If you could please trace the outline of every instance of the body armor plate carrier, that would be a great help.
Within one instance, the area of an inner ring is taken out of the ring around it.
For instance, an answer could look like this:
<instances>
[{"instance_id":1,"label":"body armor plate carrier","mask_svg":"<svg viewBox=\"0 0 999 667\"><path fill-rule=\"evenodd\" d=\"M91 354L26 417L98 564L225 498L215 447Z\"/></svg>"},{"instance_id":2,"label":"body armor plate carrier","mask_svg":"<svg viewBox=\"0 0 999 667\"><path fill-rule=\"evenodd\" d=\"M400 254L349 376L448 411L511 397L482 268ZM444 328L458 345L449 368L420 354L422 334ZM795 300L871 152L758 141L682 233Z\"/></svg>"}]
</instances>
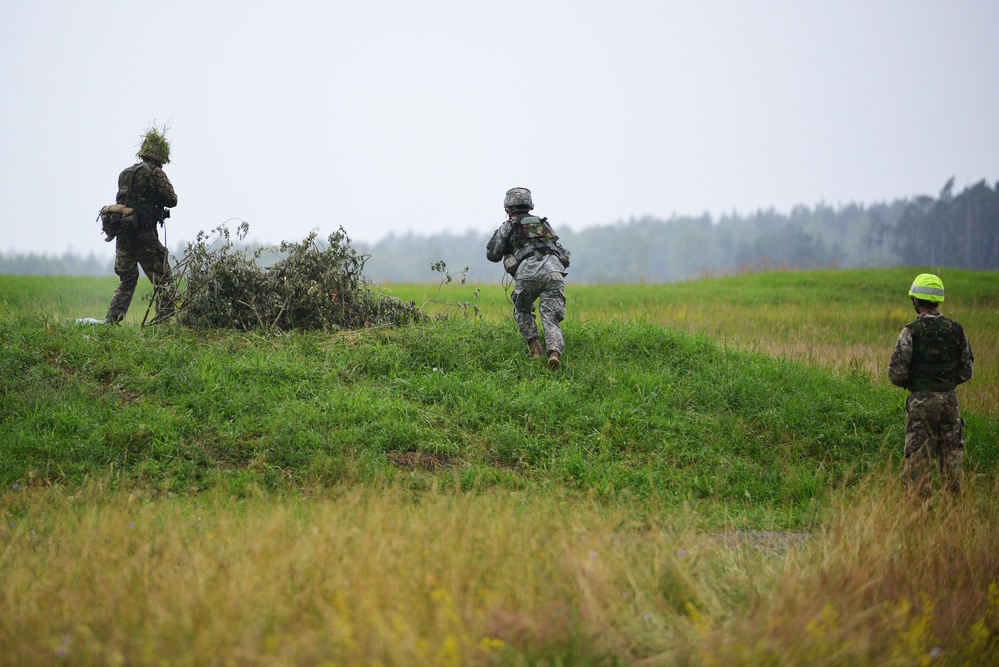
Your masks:
<instances>
[{"instance_id":1,"label":"body armor plate carrier","mask_svg":"<svg viewBox=\"0 0 999 667\"><path fill-rule=\"evenodd\" d=\"M908 325L913 338L913 350L907 387L908 391L949 391L957 386L957 371L965 341L965 334L960 324L943 317L919 319Z\"/></svg>"}]
</instances>

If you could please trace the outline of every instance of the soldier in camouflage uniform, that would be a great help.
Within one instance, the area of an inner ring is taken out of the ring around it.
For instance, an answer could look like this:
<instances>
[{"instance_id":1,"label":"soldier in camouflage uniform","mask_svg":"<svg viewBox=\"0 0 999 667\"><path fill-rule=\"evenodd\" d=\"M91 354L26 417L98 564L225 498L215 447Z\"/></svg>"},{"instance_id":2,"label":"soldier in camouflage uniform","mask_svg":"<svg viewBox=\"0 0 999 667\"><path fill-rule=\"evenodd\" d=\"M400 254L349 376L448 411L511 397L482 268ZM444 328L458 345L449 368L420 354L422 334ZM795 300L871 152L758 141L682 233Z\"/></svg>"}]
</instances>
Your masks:
<instances>
[{"instance_id":1,"label":"soldier in camouflage uniform","mask_svg":"<svg viewBox=\"0 0 999 667\"><path fill-rule=\"evenodd\" d=\"M973 371L973 353L961 324L943 316L936 308L944 299L944 288L940 278L932 274L920 274L912 283L909 294L918 317L901 331L889 365L888 373L891 383L910 391L906 406L904 478L908 489L925 498L931 493L930 474L934 458L938 461L945 487L956 494L960 492L963 481L964 433L955 386L971 379Z\"/></svg>"},{"instance_id":2,"label":"soldier in camouflage uniform","mask_svg":"<svg viewBox=\"0 0 999 667\"><path fill-rule=\"evenodd\" d=\"M565 316L564 276L569 265L569 252L563 248L547 220L530 214L534 207L530 190L523 188L512 188L505 193L504 206L508 218L493 234L487 245L486 254L490 262L501 262L516 281L512 297L515 321L532 358L540 358L543 353L534 312L534 301L538 301L547 354L547 366L553 370L558 368L564 347L564 340L560 325Z\"/></svg>"},{"instance_id":3,"label":"soldier in camouflage uniform","mask_svg":"<svg viewBox=\"0 0 999 667\"><path fill-rule=\"evenodd\" d=\"M116 231L116 248L115 271L121 280L111 301L106 318L107 323L118 323L125 317L137 285L140 266L155 287L171 285L172 281L167 249L159 240L156 224L162 225L169 213L164 207L171 208L177 205L178 199L173 187L162 168L163 164L169 163L170 147L162 132L154 127L147 132L137 155L141 161L125 169L119 176L116 202L136 210L134 223ZM155 321L163 321L173 314L174 304L165 298L157 298Z\"/></svg>"}]
</instances>

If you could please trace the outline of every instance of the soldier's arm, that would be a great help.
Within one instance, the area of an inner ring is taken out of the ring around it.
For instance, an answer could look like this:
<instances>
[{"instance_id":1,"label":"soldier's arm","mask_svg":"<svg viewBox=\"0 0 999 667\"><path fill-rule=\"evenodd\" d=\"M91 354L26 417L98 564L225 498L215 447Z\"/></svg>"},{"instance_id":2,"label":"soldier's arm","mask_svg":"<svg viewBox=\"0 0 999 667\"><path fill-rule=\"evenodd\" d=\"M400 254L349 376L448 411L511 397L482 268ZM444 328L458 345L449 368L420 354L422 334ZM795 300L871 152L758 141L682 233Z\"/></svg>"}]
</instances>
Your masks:
<instances>
[{"instance_id":1,"label":"soldier's arm","mask_svg":"<svg viewBox=\"0 0 999 667\"><path fill-rule=\"evenodd\" d=\"M507 219L494 233L487 244L486 251L486 256L489 261L494 262L500 262L507 253L507 250L510 234L513 228L513 223Z\"/></svg>"},{"instance_id":2,"label":"soldier's arm","mask_svg":"<svg viewBox=\"0 0 999 667\"><path fill-rule=\"evenodd\" d=\"M153 171L153 178L156 189L163 201L165 206L169 208L175 207L178 203L178 199L174 189L171 183L163 170L156 167Z\"/></svg>"},{"instance_id":3,"label":"soldier's arm","mask_svg":"<svg viewBox=\"0 0 999 667\"><path fill-rule=\"evenodd\" d=\"M964 338L964 346L963 346L960 360L957 371L957 380L958 384L964 383L971 379L973 371L974 358L970 343L965 335Z\"/></svg>"},{"instance_id":4,"label":"soldier's arm","mask_svg":"<svg viewBox=\"0 0 999 667\"><path fill-rule=\"evenodd\" d=\"M912 339L910 329L904 328L900 334L893 352L888 369L888 376L891 383L900 387L905 387L909 376L909 372L912 355Z\"/></svg>"}]
</instances>

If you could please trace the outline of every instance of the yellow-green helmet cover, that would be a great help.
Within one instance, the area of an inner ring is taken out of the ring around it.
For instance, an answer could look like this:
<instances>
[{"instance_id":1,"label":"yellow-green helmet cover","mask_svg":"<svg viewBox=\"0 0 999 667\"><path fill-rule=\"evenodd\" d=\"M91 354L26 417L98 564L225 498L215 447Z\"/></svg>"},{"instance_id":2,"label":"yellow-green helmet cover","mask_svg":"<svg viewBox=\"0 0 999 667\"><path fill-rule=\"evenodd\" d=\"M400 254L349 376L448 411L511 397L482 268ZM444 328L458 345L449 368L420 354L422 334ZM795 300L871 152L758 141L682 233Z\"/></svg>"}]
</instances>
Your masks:
<instances>
[{"instance_id":1,"label":"yellow-green helmet cover","mask_svg":"<svg viewBox=\"0 0 999 667\"><path fill-rule=\"evenodd\" d=\"M944 302L944 287L941 279L937 275L926 273L918 275L914 280L908 292L909 296L923 301L936 302Z\"/></svg>"}]
</instances>

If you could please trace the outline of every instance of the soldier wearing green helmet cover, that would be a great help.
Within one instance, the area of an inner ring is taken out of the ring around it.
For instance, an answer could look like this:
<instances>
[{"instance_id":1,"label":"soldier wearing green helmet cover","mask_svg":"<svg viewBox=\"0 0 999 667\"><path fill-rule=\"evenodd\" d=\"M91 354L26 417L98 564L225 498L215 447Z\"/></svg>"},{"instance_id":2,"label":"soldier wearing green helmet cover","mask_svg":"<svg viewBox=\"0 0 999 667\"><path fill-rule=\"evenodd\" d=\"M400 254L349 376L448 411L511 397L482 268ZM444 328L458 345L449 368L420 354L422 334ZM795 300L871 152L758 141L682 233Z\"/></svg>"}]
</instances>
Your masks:
<instances>
[{"instance_id":1,"label":"soldier wearing green helmet cover","mask_svg":"<svg viewBox=\"0 0 999 667\"><path fill-rule=\"evenodd\" d=\"M115 271L121 280L113 296L106 318L107 323L118 323L125 317L136 288L140 266L155 287L170 285L172 281L167 249L160 241L156 227L163 224L169 213L167 209L177 205L177 195L161 166L170 162L170 145L164 135L165 130L153 127L146 132L137 155L140 161L123 170L119 176L116 203L135 210L132 223L109 234L107 240L116 239ZM155 321L162 321L173 315L174 305L169 299L157 297Z\"/></svg>"},{"instance_id":2,"label":"soldier wearing green helmet cover","mask_svg":"<svg viewBox=\"0 0 999 667\"><path fill-rule=\"evenodd\" d=\"M562 247L546 218L535 216L530 213L534 206L530 189L518 187L507 190L503 205L508 218L494 233L487 245L486 254L489 261L503 263L505 269L514 277L515 283L512 295L515 321L532 358L541 358L543 351L534 312L534 301L538 302L542 327L544 333L548 369L558 369L565 345L560 325L565 316L564 276L569 265L569 252Z\"/></svg>"},{"instance_id":3,"label":"soldier wearing green helmet cover","mask_svg":"<svg viewBox=\"0 0 999 667\"><path fill-rule=\"evenodd\" d=\"M917 276L910 287L909 295L918 318L901 330L887 370L890 382L910 391L906 406L904 478L907 488L924 498L930 495L930 476L934 459L938 462L945 488L959 494L963 481L964 435L962 421L955 387L973 377L973 353L962 326L939 312L938 307L944 300L944 287L940 277L925 273Z\"/></svg>"}]
</instances>

